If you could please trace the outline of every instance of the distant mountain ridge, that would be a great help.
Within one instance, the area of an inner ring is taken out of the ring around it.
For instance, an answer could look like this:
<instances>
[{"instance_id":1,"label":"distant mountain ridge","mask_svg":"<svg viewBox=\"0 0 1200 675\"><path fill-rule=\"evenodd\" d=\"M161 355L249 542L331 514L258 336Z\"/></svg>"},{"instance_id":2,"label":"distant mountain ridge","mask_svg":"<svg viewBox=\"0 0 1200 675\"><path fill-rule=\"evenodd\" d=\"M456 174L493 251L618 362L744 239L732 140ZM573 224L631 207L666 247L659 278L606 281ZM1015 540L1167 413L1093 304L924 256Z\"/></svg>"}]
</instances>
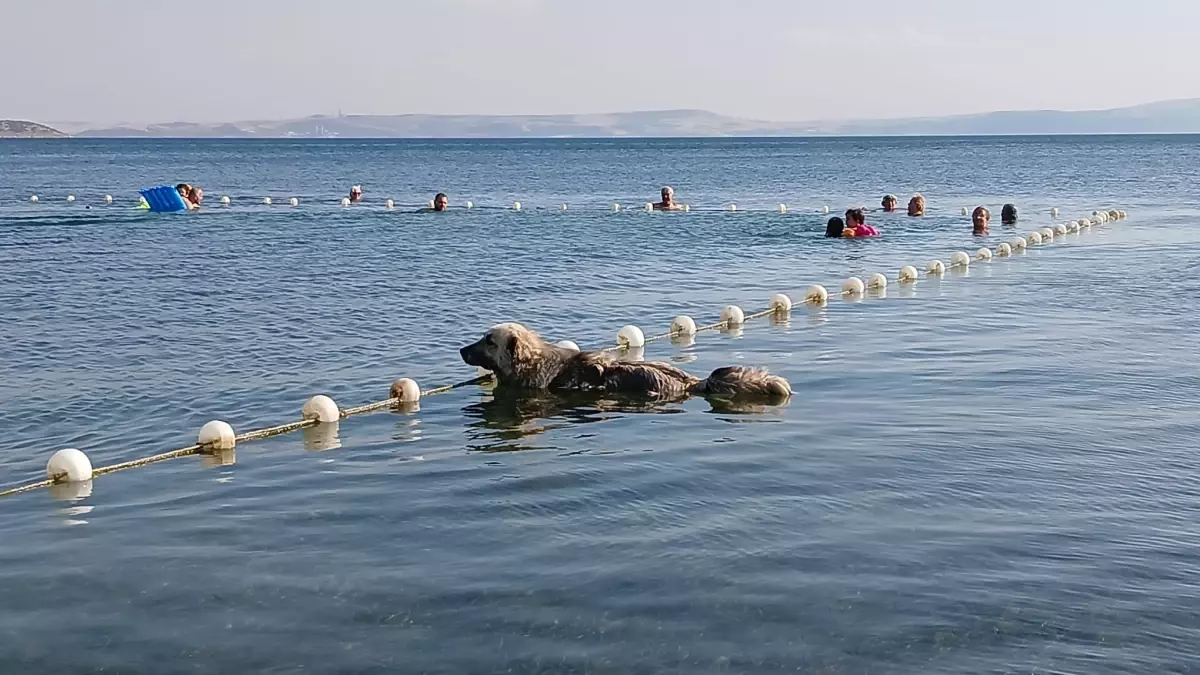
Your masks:
<instances>
[{"instance_id":1,"label":"distant mountain ridge","mask_svg":"<svg viewBox=\"0 0 1200 675\"><path fill-rule=\"evenodd\" d=\"M532 115L429 115L425 114L312 116L306 118L266 121L262 120L211 124L179 122L147 125L122 125L104 128L83 128L75 135L85 137L266 138L549 138L811 136L1113 134L1158 133L1200 133L1200 99L1188 99L1105 110L1071 111L1042 110L1010 111L935 117L870 120L834 120L803 122L773 122L726 116L702 110L673 110L594 114Z\"/></svg>"},{"instance_id":2,"label":"distant mountain ridge","mask_svg":"<svg viewBox=\"0 0 1200 675\"><path fill-rule=\"evenodd\" d=\"M65 138L67 134L46 125L27 121L15 120L0 120L0 138Z\"/></svg>"}]
</instances>

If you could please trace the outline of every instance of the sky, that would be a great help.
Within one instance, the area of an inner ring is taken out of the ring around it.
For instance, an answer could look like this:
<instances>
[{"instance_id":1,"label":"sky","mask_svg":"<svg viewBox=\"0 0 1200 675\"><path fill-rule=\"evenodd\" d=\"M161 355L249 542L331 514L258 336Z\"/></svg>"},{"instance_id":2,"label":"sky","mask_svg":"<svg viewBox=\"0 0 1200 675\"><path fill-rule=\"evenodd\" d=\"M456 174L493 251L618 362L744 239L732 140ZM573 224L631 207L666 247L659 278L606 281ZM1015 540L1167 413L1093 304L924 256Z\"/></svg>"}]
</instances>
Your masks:
<instances>
[{"instance_id":1,"label":"sky","mask_svg":"<svg viewBox=\"0 0 1200 675\"><path fill-rule=\"evenodd\" d=\"M0 0L0 118L97 123L202 122L279 119L320 114L530 114L610 112L688 108L772 121L923 116L1020 109L1093 109L1200 96L1200 41L1193 35L1200 22L1200 2L1188 0L386 0Z\"/></svg>"}]
</instances>

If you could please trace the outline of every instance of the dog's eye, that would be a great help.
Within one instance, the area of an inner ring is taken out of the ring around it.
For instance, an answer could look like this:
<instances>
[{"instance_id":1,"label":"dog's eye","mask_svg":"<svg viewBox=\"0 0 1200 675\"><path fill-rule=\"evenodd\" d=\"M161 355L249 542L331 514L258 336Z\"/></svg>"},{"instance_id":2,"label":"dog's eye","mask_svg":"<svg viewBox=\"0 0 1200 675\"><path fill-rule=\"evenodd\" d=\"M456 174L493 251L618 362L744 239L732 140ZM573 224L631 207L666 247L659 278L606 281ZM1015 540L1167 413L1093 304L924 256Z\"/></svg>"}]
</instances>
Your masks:
<instances>
[{"instance_id":1,"label":"dog's eye","mask_svg":"<svg viewBox=\"0 0 1200 675\"><path fill-rule=\"evenodd\" d=\"M495 346L495 341L493 337L489 335L485 339L485 343L490 346Z\"/></svg>"}]
</instances>

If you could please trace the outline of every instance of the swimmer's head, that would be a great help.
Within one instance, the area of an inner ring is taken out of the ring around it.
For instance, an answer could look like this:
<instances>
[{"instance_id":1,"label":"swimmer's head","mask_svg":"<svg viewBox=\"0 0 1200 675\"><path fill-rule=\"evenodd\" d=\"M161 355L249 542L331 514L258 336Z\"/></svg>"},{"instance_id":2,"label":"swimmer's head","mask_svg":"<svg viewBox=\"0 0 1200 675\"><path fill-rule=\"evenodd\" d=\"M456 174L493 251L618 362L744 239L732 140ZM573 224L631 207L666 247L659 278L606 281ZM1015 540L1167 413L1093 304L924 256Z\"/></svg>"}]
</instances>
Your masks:
<instances>
[{"instance_id":1,"label":"swimmer's head","mask_svg":"<svg viewBox=\"0 0 1200 675\"><path fill-rule=\"evenodd\" d=\"M181 183L176 185L176 190L181 196L186 198L191 190L191 186L186 183Z\"/></svg>"},{"instance_id":2,"label":"swimmer's head","mask_svg":"<svg viewBox=\"0 0 1200 675\"><path fill-rule=\"evenodd\" d=\"M895 211L897 206L897 199L895 196L888 194L883 197L881 204L884 211L889 212Z\"/></svg>"},{"instance_id":3,"label":"swimmer's head","mask_svg":"<svg viewBox=\"0 0 1200 675\"><path fill-rule=\"evenodd\" d=\"M1001 219L1003 225L1015 225L1018 220L1017 208L1012 204L1010 203L1003 206Z\"/></svg>"},{"instance_id":4,"label":"swimmer's head","mask_svg":"<svg viewBox=\"0 0 1200 675\"><path fill-rule=\"evenodd\" d=\"M433 201L434 206L433 207L435 211L446 211L448 207L448 198L446 194L442 193L438 193L435 197Z\"/></svg>"},{"instance_id":5,"label":"swimmer's head","mask_svg":"<svg viewBox=\"0 0 1200 675\"><path fill-rule=\"evenodd\" d=\"M975 208L972 214L973 234L979 235L987 233L990 220L990 212L985 206L980 206Z\"/></svg>"},{"instance_id":6,"label":"swimmer's head","mask_svg":"<svg viewBox=\"0 0 1200 675\"><path fill-rule=\"evenodd\" d=\"M908 204L907 212L909 216L923 216L925 211L925 198L920 193L916 193L910 200Z\"/></svg>"},{"instance_id":7,"label":"swimmer's head","mask_svg":"<svg viewBox=\"0 0 1200 675\"><path fill-rule=\"evenodd\" d=\"M836 216L829 219L825 236L828 238L838 238L842 237L845 227L845 223L842 218Z\"/></svg>"},{"instance_id":8,"label":"swimmer's head","mask_svg":"<svg viewBox=\"0 0 1200 675\"><path fill-rule=\"evenodd\" d=\"M361 186L357 185L353 185L350 191L350 200L355 201L361 199L362 195L362 190Z\"/></svg>"},{"instance_id":9,"label":"swimmer's head","mask_svg":"<svg viewBox=\"0 0 1200 675\"><path fill-rule=\"evenodd\" d=\"M204 193L202 189L198 187L193 187L188 190L187 199L195 204L199 204L202 202Z\"/></svg>"},{"instance_id":10,"label":"swimmer's head","mask_svg":"<svg viewBox=\"0 0 1200 675\"><path fill-rule=\"evenodd\" d=\"M855 208L851 209L848 209L845 214L845 224L848 226L853 227L860 224L865 224L865 211L861 208Z\"/></svg>"},{"instance_id":11,"label":"swimmer's head","mask_svg":"<svg viewBox=\"0 0 1200 675\"><path fill-rule=\"evenodd\" d=\"M669 205L673 203L674 191L672 187L668 186L664 186L661 190L661 198L663 203Z\"/></svg>"}]
</instances>

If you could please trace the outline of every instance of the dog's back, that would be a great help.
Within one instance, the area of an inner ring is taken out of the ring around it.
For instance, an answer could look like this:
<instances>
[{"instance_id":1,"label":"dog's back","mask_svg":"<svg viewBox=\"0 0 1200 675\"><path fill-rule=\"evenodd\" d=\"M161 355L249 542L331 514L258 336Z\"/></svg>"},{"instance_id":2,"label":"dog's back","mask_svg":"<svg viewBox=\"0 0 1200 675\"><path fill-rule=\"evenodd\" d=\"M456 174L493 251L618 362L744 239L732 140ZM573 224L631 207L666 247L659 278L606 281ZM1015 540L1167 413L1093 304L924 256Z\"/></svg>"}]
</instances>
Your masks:
<instances>
[{"instance_id":1,"label":"dog's back","mask_svg":"<svg viewBox=\"0 0 1200 675\"><path fill-rule=\"evenodd\" d=\"M786 379L771 374L765 369L736 366L730 366L715 369L706 380L699 381L694 390L697 394L717 396L756 396L766 398L785 398L791 396L792 392L790 385Z\"/></svg>"}]
</instances>

